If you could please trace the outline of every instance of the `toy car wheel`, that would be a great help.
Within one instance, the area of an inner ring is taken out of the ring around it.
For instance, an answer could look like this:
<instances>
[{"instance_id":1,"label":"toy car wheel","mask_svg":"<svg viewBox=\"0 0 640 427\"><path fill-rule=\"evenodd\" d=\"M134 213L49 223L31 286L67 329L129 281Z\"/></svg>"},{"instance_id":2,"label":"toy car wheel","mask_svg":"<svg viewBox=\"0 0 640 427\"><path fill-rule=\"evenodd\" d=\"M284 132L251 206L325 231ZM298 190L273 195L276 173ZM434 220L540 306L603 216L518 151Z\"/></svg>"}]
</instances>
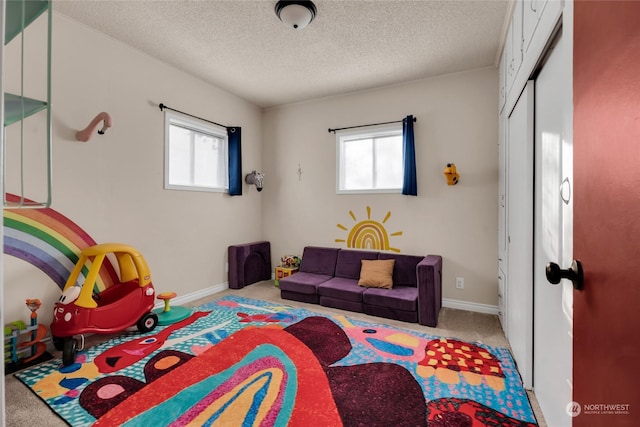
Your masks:
<instances>
[{"instance_id":1,"label":"toy car wheel","mask_svg":"<svg viewBox=\"0 0 640 427\"><path fill-rule=\"evenodd\" d=\"M58 351L63 351L64 347L64 339L59 337L53 336L52 337L52 342L54 346L54 348Z\"/></svg>"},{"instance_id":2,"label":"toy car wheel","mask_svg":"<svg viewBox=\"0 0 640 427\"><path fill-rule=\"evenodd\" d=\"M69 366L75 363L76 356L77 352L77 341L72 338L64 340L63 349L63 366Z\"/></svg>"},{"instance_id":3,"label":"toy car wheel","mask_svg":"<svg viewBox=\"0 0 640 427\"><path fill-rule=\"evenodd\" d=\"M158 316L154 313L150 312L141 317L137 324L138 330L142 333L150 332L157 326L158 322Z\"/></svg>"}]
</instances>

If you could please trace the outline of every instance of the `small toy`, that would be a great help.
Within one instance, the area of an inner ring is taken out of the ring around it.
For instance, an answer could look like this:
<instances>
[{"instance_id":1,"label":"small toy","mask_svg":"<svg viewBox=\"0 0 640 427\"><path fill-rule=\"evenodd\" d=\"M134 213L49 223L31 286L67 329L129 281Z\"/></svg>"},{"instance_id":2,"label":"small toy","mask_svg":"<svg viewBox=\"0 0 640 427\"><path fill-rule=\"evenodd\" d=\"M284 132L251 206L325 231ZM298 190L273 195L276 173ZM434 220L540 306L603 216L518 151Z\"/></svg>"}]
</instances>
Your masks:
<instances>
[{"instance_id":1,"label":"small toy","mask_svg":"<svg viewBox=\"0 0 640 427\"><path fill-rule=\"evenodd\" d=\"M185 319L191 315L191 310L185 307L180 306L171 308L170 305L170 300L178 295L174 292L165 292L158 295L157 298L164 301L164 309L156 309L152 311L158 316L158 325L162 326L175 323Z\"/></svg>"},{"instance_id":2,"label":"small toy","mask_svg":"<svg viewBox=\"0 0 640 427\"><path fill-rule=\"evenodd\" d=\"M460 176L457 172L457 171L456 167L454 163L448 163L445 169L444 170L444 174L447 180L447 184L450 185L456 185L459 181Z\"/></svg>"},{"instance_id":3,"label":"small toy","mask_svg":"<svg viewBox=\"0 0 640 427\"><path fill-rule=\"evenodd\" d=\"M282 257L281 258L281 262L280 266L283 267L290 268L294 268L299 267L301 261L299 257L298 256L290 255L286 255Z\"/></svg>"},{"instance_id":4,"label":"small toy","mask_svg":"<svg viewBox=\"0 0 640 427\"><path fill-rule=\"evenodd\" d=\"M29 365L45 355L46 351L46 344L42 341L48 333L46 326L37 323L37 311L41 305L40 299L26 299L26 305L31 310L30 321L30 326L28 326L22 321L15 321L4 327L4 361L7 366L6 372L17 370ZM20 342L19 335L30 334L30 340L26 341ZM20 355L26 353L28 355L20 358Z\"/></svg>"},{"instance_id":5,"label":"small toy","mask_svg":"<svg viewBox=\"0 0 640 427\"><path fill-rule=\"evenodd\" d=\"M63 366L73 365L79 344L73 335L80 335L84 344L84 333L116 333L135 325L141 333L145 333L153 330L158 323L158 317L152 310L154 306L155 290L151 281L151 275L146 261L136 249L128 245L113 243L108 243L88 247L81 251L80 257L66 283L59 301L55 304L53 321L51 325L52 340L56 349L63 352ZM119 280L101 293L96 287L95 282L107 254L114 254L118 264ZM81 285L76 284L85 264L89 268Z\"/></svg>"}]
</instances>

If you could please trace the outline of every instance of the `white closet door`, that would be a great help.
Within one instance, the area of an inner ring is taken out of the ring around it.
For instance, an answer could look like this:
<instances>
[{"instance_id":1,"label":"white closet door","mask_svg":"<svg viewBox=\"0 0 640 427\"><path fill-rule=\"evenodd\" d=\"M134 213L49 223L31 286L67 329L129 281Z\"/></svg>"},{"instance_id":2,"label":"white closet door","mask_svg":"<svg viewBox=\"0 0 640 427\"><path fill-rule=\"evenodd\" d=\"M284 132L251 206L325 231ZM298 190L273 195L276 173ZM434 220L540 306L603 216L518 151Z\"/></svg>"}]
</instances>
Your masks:
<instances>
[{"instance_id":1,"label":"white closet door","mask_svg":"<svg viewBox=\"0 0 640 427\"><path fill-rule=\"evenodd\" d=\"M529 81L508 118L507 127L507 183L507 225L508 235L507 239L508 251L507 259L508 269L506 287L507 322L508 338L525 388L530 389L532 385L533 329L533 194L534 187L533 180L534 90L533 82Z\"/></svg>"}]
</instances>

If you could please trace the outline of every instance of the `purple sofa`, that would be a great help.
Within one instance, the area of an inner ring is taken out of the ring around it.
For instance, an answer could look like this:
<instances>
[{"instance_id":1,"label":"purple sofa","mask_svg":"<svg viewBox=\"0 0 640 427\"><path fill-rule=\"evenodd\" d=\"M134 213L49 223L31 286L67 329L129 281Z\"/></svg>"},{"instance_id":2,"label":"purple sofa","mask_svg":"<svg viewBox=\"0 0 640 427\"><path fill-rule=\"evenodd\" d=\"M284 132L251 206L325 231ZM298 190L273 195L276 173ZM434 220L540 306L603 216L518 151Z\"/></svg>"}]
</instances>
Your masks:
<instances>
[{"instance_id":1,"label":"purple sofa","mask_svg":"<svg viewBox=\"0 0 640 427\"><path fill-rule=\"evenodd\" d=\"M442 302L442 257L437 255L417 256L379 252L307 246L304 250L299 272L279 280L279 284L282 298L315 304L409 322L435 327ZM393 280L393 289L367 288L358 285L362 260L376 260L378 259L394 259Z\"/></svg>"}]
</instances>

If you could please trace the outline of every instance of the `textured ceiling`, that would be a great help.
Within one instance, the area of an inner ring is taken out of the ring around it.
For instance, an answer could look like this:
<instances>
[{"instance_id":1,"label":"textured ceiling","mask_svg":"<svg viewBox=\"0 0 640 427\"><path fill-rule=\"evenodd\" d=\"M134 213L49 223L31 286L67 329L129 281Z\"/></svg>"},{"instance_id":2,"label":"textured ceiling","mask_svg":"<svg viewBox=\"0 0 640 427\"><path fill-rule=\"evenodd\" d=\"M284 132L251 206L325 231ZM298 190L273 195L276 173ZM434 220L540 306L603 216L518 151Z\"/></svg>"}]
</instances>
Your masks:
<instances>
[{"instance_id":1,"label":"textured ceiling","mask_svg":"<svg viewBox=\"0 0 640 427\"><path fill-rule=\"evenodd\" d=\"M451 0L445 1L407 1L395 0L373 1L356 1L316 0L317 17L309 26L301 30L290 29L278 20L274 12L275 0L196 1L186 0L151 1L58 0L54 2L54 10L206 81L263 108L388 85L493 65L500 48L508 0L480 1Z\"/></svg>"}]
</instances>

